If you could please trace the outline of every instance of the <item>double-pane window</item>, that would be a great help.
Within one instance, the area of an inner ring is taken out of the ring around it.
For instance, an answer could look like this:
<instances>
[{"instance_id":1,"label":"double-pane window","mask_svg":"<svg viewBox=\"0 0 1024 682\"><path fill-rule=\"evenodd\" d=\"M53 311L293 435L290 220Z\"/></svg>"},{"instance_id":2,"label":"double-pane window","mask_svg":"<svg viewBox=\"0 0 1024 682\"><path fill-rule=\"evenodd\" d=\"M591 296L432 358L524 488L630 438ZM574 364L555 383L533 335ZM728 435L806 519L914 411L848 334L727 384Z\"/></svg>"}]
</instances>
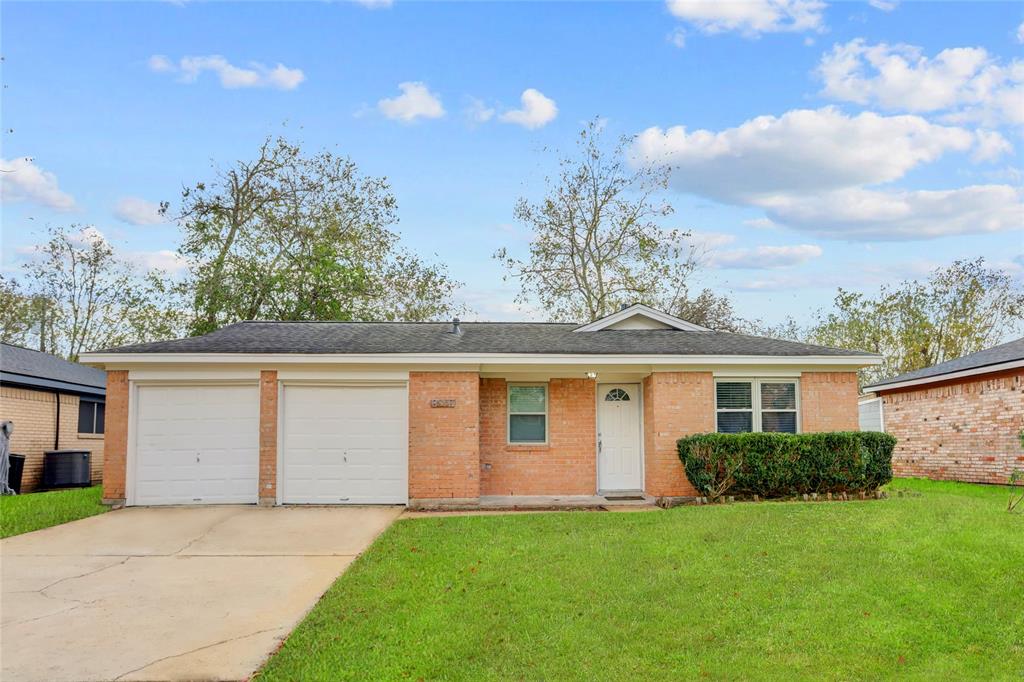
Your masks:
<instances>
[{"instance_id":1,"label":"double-pane window","mask_svg":"<svg viewBox=\"0 0 1024 682\"><path fill-rule=\"evenodd\" d=\"M796 433L798 429L797 404L797 382L790 380L756 379L743 380L722 379L716 382L716 420L718 433L738 433L758 431Z\"/></svg>"}]
</instances>

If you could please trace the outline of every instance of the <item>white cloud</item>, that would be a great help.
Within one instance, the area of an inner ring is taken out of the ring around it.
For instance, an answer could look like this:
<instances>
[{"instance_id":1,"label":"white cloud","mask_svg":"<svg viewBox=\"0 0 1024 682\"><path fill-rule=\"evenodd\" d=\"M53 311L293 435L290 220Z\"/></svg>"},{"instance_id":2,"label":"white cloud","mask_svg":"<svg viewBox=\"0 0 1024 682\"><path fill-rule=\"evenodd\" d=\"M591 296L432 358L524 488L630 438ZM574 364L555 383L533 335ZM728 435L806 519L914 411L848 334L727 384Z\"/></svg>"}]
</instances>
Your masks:
<instances>
[{"instance_id":1,"label":"white cloud","mask_svg":"<svg viewBox=\"0 0 1024 682\"><path fill-rule=\"evenodd\" d=\"M135 197L123 197L117 201L114 210L115 217L130 224L139 226L163 224L168 222L167 218L160 214L158 204Z\"/></svg>"},{"instance_id":2,"label":"white cloud","mask_svg":"<svg viewBox=\"0 0 1024 682\"><path fill-rule=\"evenodd\" d=\"M77 207L73 197L60 189L56 175L37 166L31 158L21 157L9 160L0 159L0 200L4 203L26 202L36 204L59 211L71 211Z\"/></svg>"},{"instance_id":3,"label":"white cloud","mask_svg":"<svg viewBox=\"0 0 1024 682\"><path fill-rule=\"evenodd\" d=\"M499 116L499 121L520 125L528 129L536 129L542 127L556 118L558 111L555 101L547 97L539 91L531 87L521 94L521 109L507 111Z\"/></svg>"},{"instance_id":4,"label":"white cloud","mask_svg":"<svg viewBox=\"0 0 1024 682\"><path fill-rule=\"evenodd\" d=\"M352 0L356 3L370 9L381 9L390 8L393 4L393 0Z\"/></svg>"},{"instance_id":5,"label":"white cloud","mask_svg":"<svg viewBox=\"0 0 1024 682\"><path fill-rule=\"evenodd\" d=\"M895 190L883 191L854 188L799 198L777 197L774 204L766 209L771 219L794 228L830 238L861 240L892 241L934 238L952 235L987 233L1024 228L1024 208L1021 191L1007 185L979 185L947 190Z\"/></svg>"},{"instance_id":6,"label":"white cloud","mask_svg":"<svg viewBox=\"0 0 1024 682\"><path fill-rule=\"evenodd\" d=\"M742 224L755 229L772 229L778 227L773 221L765 217L763 217L754 219L744 220Z\"/></svg>"},{"instance_id":7,"label":"white cloud","mask_svg":"<svg viewBox=\"0 0 1024 682\"><path fill-rule=\"evenodd\" d=\"M633 147L635 163L669 164L672 168L671 185L679 191L702 195L728 203L766 205L777 195L807 195L866 184L877 184L899 179L916 166L935 160L948 151L968 151L978 143L974 134L964 129L933 124L920 117L907 115L885 117L867 111L851 117L832 107L815 110L793 110L779 117L761 116L720 132L704 130L688 131L685 127L651 128L640 133Z\"/></svg>"},{"instance_id":8,"label":"white cloud","mask_svg":"<svg viewBox=\"0 0 1024 682\"><path fill-rule=\"evenodd\" d=\"M125 253L125 258L146 270L159 269L172 275L183 271L188 267L187 261L175 251L169 250L158 250L156 251L138 251Z\"/></svg>"},{"instance_id":9,"label":"white cloud","mask_svg":"<svg viewBox=\"0 0 1024 682\"><path fill-rule=\"evenodd\" d=\"M171 72L175 70L175 66L166 55L152 55L148 61L148 67L155 72Z\"/></svg>"},{"instance_id":10,"label":"white cloud","mask_svg":"<svg viewBox=\"0 0 1024 682\"><path fill-rule=\"evenodd\" d=\"M712 254L709 261L712 266L727 269L764 269L789 267L801 264L821 256L823 252L819 246L806 244L787 246L771 246L765 245L752 248L746 248L722 251Z\"/></svg>"},{"instance_id":11,"label":"white cloud","mask_svg":"<svg viewBox=\"0 0 1024 682\"><path fill-rule=\"evenodd\" d=\"M429 91L428 87L423 82L403 82L398 86L402 94L394 98L381 99L378 103L378 110L389 119L411 122L419 118L435 119L445 116L445 111L439 96Z\"/></svg>"},{"instance_id":12,"label":"white cloud","mask_svg":"<svg viewBox=\"0 0 1024 682\"><path fill-rule=\"evenodd\" d=\"M495 114L495 109L486 105L482 100L474 97L469 97L469 103L464 112L466 116L472 123L481 124L490 121Z\"/></svg>"},{"instance_id":13,"label":"white cloud","mask_svg":"<svg viewBox=\"0 0 1024 682\"><path fill-rule=\"evenodd\" d=\"M987 161L990 162L998 159L1005 154L1009 154L1013 152L1013 145L1000 134L992 131L982 130L975 130L976 145L971 156L972 160L979 162Z\"/></svg>"},{"instance_id":14,"label":"white cloud","mask_svg":"<svg viewBox=\"0 0 1024 682\"><path fill-rule=\"evenodd\" d=\"M899 0L868 0L868 4L873 7L882 11L889 12L893 11L899 4Z\"/></svg>"},{"instance_id":15,"label":"white cloud","mask_svg":"<svg viewBox=\"0 0 1024 682\"><path fill-rule=\"evenodd\" d=\"M148 61L149 68L154 72L178 74L180 81L184 83L195 83L203 72L211 72L217 75L222 87L229 89L250 88L270 88L282 90L294 90L306 79L301 69L287 67L280 63L272 68L258 62L249 62L246 68L233 65L220 55L195 56L184 56L176 64L163 55L153 55Z\"/></svg>"},{"instance_id":16,"label":"white cloud","mask_svg":"<svg viewBox=\"0 0 1024 682\"><path fill-rule=\"evenodd\" d=\"M712 251L723 246L733 243L737 239L736 235L726 233L697 231L691 231L690 235L685 240L693 247L700 251Z\"/></svg>"},{"instance_id":17,"label":"white cloud","mask_svg":"<svg viewBox=\"0 0 1024 682\"><path fill-rule=\"evenodd\" d=\"M979 121L989 124L1004 122L1024 126L1024 61L1016 60L1003 64L979 47L948 48L931 58L922 54L921 48L908 45L868 44L861 38L843 44L838 44L822 58L817 71L824 84L823 94L834 99L866 105L875 104L887 110L917 112L945 112L949 121Z\"/></svg>"},{"instance_id":18,"label":"white cloud","mask_svg":"<svg viewBox=\"0 0 1024 682\"><path fill-rule=\"evenodd\" d=\"M1017 28L1016 34L1016 38L1019 43L1024 44L1024 22L1022 22Z\"/></svg>"},{"instance_id":19,"label":"white cloud","mask_svg":"<svg viewBox=\"0 0 1024 682\"><path fill-rule=\"evenodd\" d=\"M668 41L674 46L681 49L685 47L686 43L686 37L687 35L685 30L681 28L676 28L667 37Z\"/></svg>"},{"instance_id":20,"label":"white cloud","mask_svg":"<svg viewBox=\"0 0 1024 682\"><path fill-rule=\"evenodd\" d=\"M780 117L764 116L721 131L652 128L639 134L633 149L634 163L662 163L671 166L670 186L679 191L704 196L727 203L764 209L768 221L828 238L862 240L907 240L999 231L1024 226L1019 193L1008 185L984 185L936 191L875 188L903 178L908 172L949 152L972 152L976 158L991 159L1007 151L1009 143L997 133L933 124L916 115L882 116L868 112L850 117L831 107L819 110L790 111Z\"/></svg>"},{"instance_id":21,"label":"white cloud","mask_svg":"<svg viewBox=\"0 0 1024 682\"><path fill-rule=\"evenodd\" d=\"M667 0L667 9L676 17L693 25L706 34L715 34L734 31L748 37L755 37L763 33L784 32L795 32L812 30L819 31L824 29L823 11L826 3L818 0L750 0L742 2L715 0Z\"/></svg>"}]
</instances>

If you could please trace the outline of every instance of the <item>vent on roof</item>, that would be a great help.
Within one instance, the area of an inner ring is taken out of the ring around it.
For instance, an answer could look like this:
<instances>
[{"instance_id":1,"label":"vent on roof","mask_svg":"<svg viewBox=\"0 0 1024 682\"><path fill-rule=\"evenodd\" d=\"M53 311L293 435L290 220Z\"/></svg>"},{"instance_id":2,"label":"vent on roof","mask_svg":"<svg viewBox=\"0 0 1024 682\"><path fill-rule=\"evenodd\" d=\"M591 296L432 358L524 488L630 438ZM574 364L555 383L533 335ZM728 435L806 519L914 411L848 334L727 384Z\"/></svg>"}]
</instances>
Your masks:
<instances>
[{"instance_id":1,"label":"vent on roof","mask_svg":"<svg viewBox=\"0 0 1024 682\"><path fill-rule=\"evenodd\" d=\"M451 328L449 332L458 336L462 336L463 332L460 326L460 321L457 317L453 319Z\"/></svg>"}]
</instances>

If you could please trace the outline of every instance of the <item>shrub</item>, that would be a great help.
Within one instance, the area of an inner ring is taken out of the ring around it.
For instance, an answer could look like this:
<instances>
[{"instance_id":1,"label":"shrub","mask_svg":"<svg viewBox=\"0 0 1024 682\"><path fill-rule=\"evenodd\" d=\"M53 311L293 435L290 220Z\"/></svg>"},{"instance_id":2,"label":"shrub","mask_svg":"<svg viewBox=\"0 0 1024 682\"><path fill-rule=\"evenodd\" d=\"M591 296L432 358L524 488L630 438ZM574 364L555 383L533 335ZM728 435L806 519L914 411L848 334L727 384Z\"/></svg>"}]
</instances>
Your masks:
<instances>
[{"instance_id":1,"label":"shrub","mask_svg":"<svg viewBox=\"0 0 1024 682\"><path fill-rule=\"evenodd\" d=\"M688 479L702 495L714 498L724 495L756 495L768 498L807 493L834 493L873 490L889 482L892 477L891 456L897 440L891 434L872 432L832 432L825 433L787 434L781 433L699 434L678 439L677 445Z\"/></svg>"}]
</instances>

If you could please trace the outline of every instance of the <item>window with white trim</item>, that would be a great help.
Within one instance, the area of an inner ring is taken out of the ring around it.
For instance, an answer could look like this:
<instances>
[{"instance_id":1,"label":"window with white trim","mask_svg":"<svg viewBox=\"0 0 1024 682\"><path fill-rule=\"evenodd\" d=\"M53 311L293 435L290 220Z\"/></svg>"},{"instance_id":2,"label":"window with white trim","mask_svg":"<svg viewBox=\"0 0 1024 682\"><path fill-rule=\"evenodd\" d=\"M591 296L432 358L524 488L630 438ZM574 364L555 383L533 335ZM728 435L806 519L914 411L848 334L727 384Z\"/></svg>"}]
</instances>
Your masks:
<instances>
[{"instance_id":1,"label":"window with white trim","mask_svg":"<svg viewBox=\"0 0 1024 682\"><path fill-rule=\"evenodd\" d=\"M798 393L796 380L766 379L726 379L716 380L716 428L719 433L767 432L797 433L799 429L798 412Z\"/></svg>"},{"instance_id":2,"label":"window with white trim","mask_svg":"<svg viewBox=\"0 0 1024 682\"><path fill-rule=\"evenodd\" d=\"M508 442L512 444L539 444L547 442L547 384L508 384Z\"/></svg>"},{"instance_id":3,"label":"window with white trim","mask_svg":"<svg viewBox=\"0 0 1024 682\"><path fill-rule=\"evenodd\" d=\"M79 404L78 427L78 433L83 434L103 434L105 429L105 404L103 402L81 398Z\"/></svg>"}]
</instances>

